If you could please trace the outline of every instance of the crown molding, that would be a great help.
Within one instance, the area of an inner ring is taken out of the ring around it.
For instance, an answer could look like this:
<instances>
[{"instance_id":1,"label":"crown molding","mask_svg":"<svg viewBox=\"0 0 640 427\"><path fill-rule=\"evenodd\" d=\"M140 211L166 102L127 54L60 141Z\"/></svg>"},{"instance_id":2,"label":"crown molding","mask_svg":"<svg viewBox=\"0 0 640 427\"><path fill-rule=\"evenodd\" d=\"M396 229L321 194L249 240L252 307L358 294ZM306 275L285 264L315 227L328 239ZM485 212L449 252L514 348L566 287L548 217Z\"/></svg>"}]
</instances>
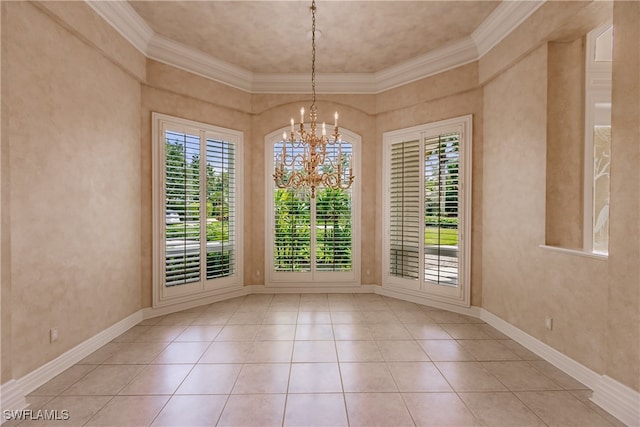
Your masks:
<instances>
[{"instance_id":1,"label":"crown molding","mask_svg":"<svg viewBox=\"0 0 640 427\"><path fill-rule=\"evenodd\" d=\"M468 37L461 41L375 73L318 73L317 78L317 93L348 93L371 94L379 93L465 64L477 60L477 51L472 39ZM309 74L254 74L252 93L308 93L310 89Z\"/></svg>"},{"instance_id":2,"label":"crown molding","mask_svg":"<svg viewBox=\"0 0 640 427\"><path fill-rule=\"evenodd\" d=\"M324 93L375 94L461 66L479 59L494 47L540 7L547 0L537 1L503 1L470 36L455 43L374 73L317 74L317 92ZM156 34L125 0L107 1L85 0L88 5L135 47L147 57L250 93L309 93L309 76L305 74L256 73L215 58L201 51Z\"/></svg>"},{"instance_id":3,"label":"crown molding","mask_svg":"<svg viewBox=\"0 0 640 427\"><path fill-rule=\"evenodd\" d=\"M300 73L291 74L285 73L253 73L244 69L216 59L198 50L155 34L150 40L147 51L148 57L239 89L254 93L310 93L309 75ZM399 86L466 64L477 59L477 50L471 38L465 38L464 40L386 69L375 73L317 73L317 93L346 93L375 94Z\"/></svg>"},{"instance_id":4,"label":"crown molding","mask_svg":"<svg viewBox=\"0 0 640 427\"><path fill-rule=\"evenodd\" d=\"M316 78L316 87L317 93L331 94L344 93L352 93L369 94L377 92L373 73L317 73ZM311 93L311 88L310 75L299 73L294 74L268 73L262 73L260 74L254 74L253 83L251 91L254 93Z\"/></svg>"},{"instance_id":5,"label":"crown molding","mask_svg":"<svg viewBox=\"0 0 640 427\"><path fill-rule=\"evenodd\" d=\"M478 58L476 46L470 37L466 37L458 42L430 52L426 54L390 67L373 74L376 88L376 93L381 92L424 78L464 65L477 59Z\"/></svg>"},{"instance_id":6,"label":"crown molding","mask_svg":"<svg viewBox=\"0 0 640 427\"><path fill-rule=\"evenodd\" d=\"M546 0L540 1L502 1L498 6L476 29L471 36L478 50L478 55L477 59L479 59L492 49L501 41L505 38L530 16L544 4Z\"/></svg>"},{"instance_id":7,"label":"crown molding","mask_svg":"<svg viewBox=\"0 0 640 427\"><path fill-rule=\"evenodd\" d=\"M254 79L254 73L215 58L198 50L156 34L150 40L147 49L146 56L150 58L222 83L249 92L252 90L252 83Z\"/></svg>"},{"instance_id":8,"label":"crown molding","mask_svg":"<svg viewBox=\"0 0 640 427\"><path fill-rule=\"evenodd\" d=\"M134 9L125 1L110 1L84 0L88 5L137 49L146 56L149 42L154 35L154 32L144 19L140 17Z\"/></svg>"}]
</instances>

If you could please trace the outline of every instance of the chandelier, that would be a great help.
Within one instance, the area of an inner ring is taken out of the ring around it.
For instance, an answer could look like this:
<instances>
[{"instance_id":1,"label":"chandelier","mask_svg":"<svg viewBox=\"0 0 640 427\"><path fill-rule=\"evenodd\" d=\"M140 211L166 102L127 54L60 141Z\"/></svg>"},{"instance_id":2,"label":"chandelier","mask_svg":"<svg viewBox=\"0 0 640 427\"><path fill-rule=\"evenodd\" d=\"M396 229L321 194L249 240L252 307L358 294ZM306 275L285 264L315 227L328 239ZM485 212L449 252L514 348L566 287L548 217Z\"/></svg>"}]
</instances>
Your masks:
<instances>
[{"instance_id":1,"label":"chandelier","mask_svg":"<svg viewBox=\"0 0 640 427\"><path fill-rule=\"evenodd\" d=\"M312 89L312 101L309 113L310 122L309 129L305 129L304 120L304 107L300 112L300 122L296 132L294 118L291 119L291 128L288 137L286 130L283 134L282 149L281 153L276 155L275 173L273 175L275 183L278 188L309 188L311 192L311 198L315 198L316 187L322 186L336 190L349 188L353 182L354 178L352 171L352 156L345 157L342 153L342 144L338 128L338 113L334 113L334 131L331 140L326 133L326 124L322 123L321 134L318 136L315 82L315 57L316 51L315 42L316 30L315 17L316 7L315 0L311 4L312 20L312 71L311 75Z\"/></svg>"}]
</instances>

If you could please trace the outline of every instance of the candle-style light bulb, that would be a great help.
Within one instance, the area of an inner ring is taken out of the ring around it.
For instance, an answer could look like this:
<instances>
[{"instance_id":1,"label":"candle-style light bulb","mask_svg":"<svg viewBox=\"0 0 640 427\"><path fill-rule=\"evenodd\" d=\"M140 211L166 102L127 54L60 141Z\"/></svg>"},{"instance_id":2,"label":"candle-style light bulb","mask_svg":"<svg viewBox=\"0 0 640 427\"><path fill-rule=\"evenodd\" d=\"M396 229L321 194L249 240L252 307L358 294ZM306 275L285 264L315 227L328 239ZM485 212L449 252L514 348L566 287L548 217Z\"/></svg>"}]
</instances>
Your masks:
<instances>
[{"instance_id":1,"label":"candle-style light bulb","mask_svg":"<svg viewBox=\"0 0 640 427\"><path fill-rule=\"evenodd\" d=\"M301 116L301 120L300 123L304 123L304 107L302 107L300 111Z\"/></svg>"},{"instance_id":2,"label":"candle-style light bulb","mask_svg":"<svg viewBox=\"0 0 640 427\"><path fill-rule=\"evenodd\" d=\"M334 117L335 121L335 125L334 125L337 129L338 125L338 112L335 112Z\"/></svg>"},{"instance_id":3,"label":"candle-style light bulb","mask_svg":"<svg viewBox=\"0 0 640 427\"><path fill-rule=\"evenodd\" d=\"M291 118L291 132L293 135L294 131L294 120L295 119Z\"/></svg>"},{"instance_id":4,"label":"candle-style light bulb","mask_svg":"<svg viewBox=\"0 0 640 427\"><path fill-rule=\"evenodd\" d=\"M322 135L325 136L326 136L326 126L324 121L322 124Z\"/></svg>"},{"instance_id":5,"label":"candle-style light bulb","mask_svg":"<svg viewBox=\"0 0 640 427\"><path fill-rule=\"evenodd\" d=\"M285 147L287 139L286 131L284 132L283 133L283 139L281 157L282 155L282 163L283 165L286 159L286 154Z\"/></svg>"}]
</instances>

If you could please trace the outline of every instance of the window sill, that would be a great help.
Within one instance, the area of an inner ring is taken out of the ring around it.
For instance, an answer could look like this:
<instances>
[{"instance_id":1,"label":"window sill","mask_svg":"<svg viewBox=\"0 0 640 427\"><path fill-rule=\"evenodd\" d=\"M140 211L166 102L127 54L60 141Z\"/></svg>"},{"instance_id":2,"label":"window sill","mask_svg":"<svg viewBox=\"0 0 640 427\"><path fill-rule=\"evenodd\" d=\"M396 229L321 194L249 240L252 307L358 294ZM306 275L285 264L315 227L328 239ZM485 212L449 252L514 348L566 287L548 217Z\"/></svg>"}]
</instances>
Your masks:
<instances>
[{"instance_id":1,"label":"window sill","mask_svg":"<svg viewBox=\"0 0 640 427\"><path fill-rule=\"evenodd\" d=\"M551 251L556 252L563 253L569 255L579 256L597 259L602 260L608 260L608 254L602 254L598 253L583 251L585 250L571 249L554 246L543 245L539 245L540 248Z\"/></svg>"}]
</instances>

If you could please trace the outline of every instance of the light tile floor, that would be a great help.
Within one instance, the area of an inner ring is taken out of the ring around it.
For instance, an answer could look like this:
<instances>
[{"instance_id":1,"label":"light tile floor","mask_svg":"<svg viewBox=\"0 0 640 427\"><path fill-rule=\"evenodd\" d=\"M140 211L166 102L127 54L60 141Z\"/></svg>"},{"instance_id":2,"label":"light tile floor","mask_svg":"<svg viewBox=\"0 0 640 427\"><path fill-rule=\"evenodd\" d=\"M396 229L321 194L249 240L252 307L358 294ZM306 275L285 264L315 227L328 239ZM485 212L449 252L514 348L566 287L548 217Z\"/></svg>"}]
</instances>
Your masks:
<instances>
[{"instance_id":1,"label":"light tile floor","mask_svg":"<svg viewBox=\"0 0 640 427\"><path fill-rule=\"evenodd\" d=\"M34 420L6 423L23 427L34 425L95 426L395 426L621 426L620 422L590 402L590 390L479 319L371 294L281 294L275 295L251 295L144 321L27 396L33 410L69 410L70 420L53 422Z\"/></svg>"}]
</instances>

